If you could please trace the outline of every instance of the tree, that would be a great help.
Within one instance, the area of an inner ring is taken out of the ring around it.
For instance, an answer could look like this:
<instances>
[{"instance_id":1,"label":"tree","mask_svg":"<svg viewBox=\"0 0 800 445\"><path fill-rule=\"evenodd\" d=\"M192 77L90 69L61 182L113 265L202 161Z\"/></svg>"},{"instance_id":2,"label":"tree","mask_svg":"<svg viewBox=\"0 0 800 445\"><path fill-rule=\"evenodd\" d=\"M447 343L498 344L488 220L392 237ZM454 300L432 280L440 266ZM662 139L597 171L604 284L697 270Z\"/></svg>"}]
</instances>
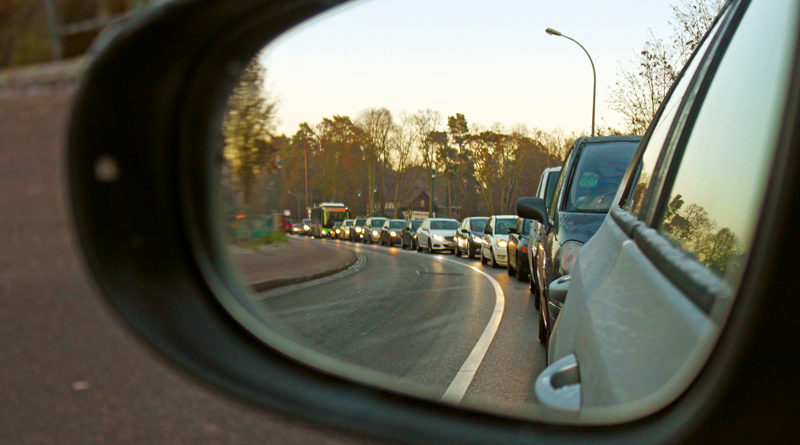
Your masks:
<instances>
[{"instance_id":1,"label":"tree","mask_svg":"<svg viewBox=\"0 0 800 445\"><path fill-rule=\"evenodd\" d=\"M724 4L724 0L683 0L677 4L671 5L673 17L670 21L674 31L673 44L680 67L684 65L694 50L700 43L705 34Z\"/></svg>"},{"instance_id":2,"label":"tree","mask_svg":"<svg viewBox=\"0 0 800 445\"><path fill-rule=\"evenodd\" d=\"M373 108L363 111L359 117L359 123L363 132L365 145L364 150L368 164L368 176L369 212L371 213L376 207L374 200L376 195L373 191L378 183L378 176L380 176L380 183L379 192L381 196L379 208L382 215L384 208L384 192L386 185L385 181L389 157L389 140L394 124L390 111L385 108Z\"/></svg>"},{"instance_id":3,"label":"tree","mask_svg":"<svg viewBox=\"0 0 800 445\"><path fill-rule=\"evenodd\" d=\"M612 92L610 101L612 108L620 112L627 118L629 132L636 134L643 134L649 125L666 95L677 77L677 72L673 65L674 57L669 48L661 39L657 39L651 35L640 52L637 62L638 66L638 71L630 71L620 70L620 79L615 82L615 88Z\"/></svg>"},{"instance_id":4,"label":"tree","mask_svg":"<svg viewBox=\"0 0 800 445\"><path fill-rule=\"evenodd\" d=\"M413 150L417 142L418 138L415 130L413 117L403 113L400 117L400 122L393 129L390 140L390 144L393 162L390 163L396 173L396 178L393 204L394 202L394 217L397 219L400 205L399 199L400 191L404 188L408 181L409 166L414 162Z\"/></svg>"},{"instance_id":5,"label":"tree","mask_svg":"<svg viewBox=\"0 0 800 445\"><path fill-rule=\"evenodd\" d=\"M276 117L277 103L269 99L264 88L265 70L255 58L244 70L228 101L228 107L223 121L224 155L229 167L232 178L232 184L238 194L240 201L248 211L252 211L251 200L252 186L257 176L269 172L275 168L275 157L277 150L272 141Z\"/></svg>"},{"instance_id":6,"label":"tree","mask_svg":"<svg viewBox=\"0 0 800 445\"><path fill-rule=\"evenodd\" d=\"M673 17L670 21L674 31L668 43L650 33L634 63L635 68L627 69L620 67L617 80L610 94L610 107L626 116L629 132L643 135L680 71L701 40L721 8L723 0L683 0L679 3L672 5Z\"/></svg>"}]
</instances>

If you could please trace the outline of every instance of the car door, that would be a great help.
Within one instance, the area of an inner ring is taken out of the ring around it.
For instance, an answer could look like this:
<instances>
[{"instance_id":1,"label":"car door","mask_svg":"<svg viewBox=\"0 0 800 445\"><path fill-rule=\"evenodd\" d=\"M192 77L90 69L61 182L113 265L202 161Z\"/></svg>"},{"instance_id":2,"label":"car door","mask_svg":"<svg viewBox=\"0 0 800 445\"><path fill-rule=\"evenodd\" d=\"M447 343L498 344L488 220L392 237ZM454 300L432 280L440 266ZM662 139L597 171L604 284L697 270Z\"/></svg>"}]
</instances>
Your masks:
<instances>
[{"instance_id":1,"label":"car door","mask_svg":"<svg viewBox=\"0 0 800 445\"><path fill-rule=\"evenodd\" d=\"M420 247L427 247L428 240L429 234L429 230L430 220L426 218L421 225L417 232L417 245Z\"/></svg>"},{"instance_id":2,"label":"car door","mask_svg":"<svg viewBox=\"0 0 800 445\"><path fill-rule=\"evenodd\" d=\"M727 17L704 42L657 117L626 176L626 185L598 233L587 243L573 270L567 300L552 335L549 356L552 368L571 360L580 370L580 407L632 403L656 406L687 387L706 361L740 292L761 224L770 224L760 220L771 175L781 167L775 161L794 46L795 6L788 2L779 7L751 7L740 17ZM741 19L735 36L725 35L726 25Z\"/></svg>"}]
</instances>

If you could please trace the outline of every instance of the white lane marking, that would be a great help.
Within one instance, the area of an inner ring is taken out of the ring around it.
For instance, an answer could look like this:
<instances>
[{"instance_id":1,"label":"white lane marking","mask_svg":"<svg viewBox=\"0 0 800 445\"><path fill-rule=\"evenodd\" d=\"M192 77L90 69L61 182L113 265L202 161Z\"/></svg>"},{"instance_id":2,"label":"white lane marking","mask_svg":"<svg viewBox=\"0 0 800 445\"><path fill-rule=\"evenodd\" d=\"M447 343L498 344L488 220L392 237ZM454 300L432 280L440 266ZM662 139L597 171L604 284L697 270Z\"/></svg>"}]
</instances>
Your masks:
<instances>
[{"instance_id":1,"label":"white lane marking","mask_svg":"<svg viewBox=\"0 0 800 445\"><path fill-rule=\"evenodd\" d=\"M343 278L361 270L367 262L366 256L357 254L357 261L347 268L337 273L313 280L291 285L284 286L258 293L259 300L263 301L270 298L288 294L300 290L319 285Z\"/></svg>"},{"instance_id":2,"label":"white lane marking","mask_svg":"<svg viewBox=\"0 0 800 445\"><path fill-rule=\"evenodd\" d=\"M474 266L450 259L433 257L441 261L447 261L467 267L483 275L492 283L496 298L493 312L483 332L453 380L441 398L444 402L459 404L472 381L488 349L492 342L499 327L504 312L505 300L504 293L499 283L490 275Z\"/></svg>"},{"instance_id":3,"label":"white lane marking","mask_svg":"<svg viewBox=\"0 0 800 445\"><path fill-rule=\"evenodd\" d=\"M433 260L446 261L472 269L487 278L491 283L495 292L495 305L491 316L484 330L475 345L441 398L442 401L454 404L459 404L463 398L484 358L486 353L494 338L501 322L505 305L505 298L503 290L495 278L484 271L474 266L455 260L442 257L424 256ZM398 248L398 251L410 254L420 255L416 252ZM376 246L372 246L374 251L381 251ZM342 243L345 247L350 245Z\"/></svg>"}]
</instances>

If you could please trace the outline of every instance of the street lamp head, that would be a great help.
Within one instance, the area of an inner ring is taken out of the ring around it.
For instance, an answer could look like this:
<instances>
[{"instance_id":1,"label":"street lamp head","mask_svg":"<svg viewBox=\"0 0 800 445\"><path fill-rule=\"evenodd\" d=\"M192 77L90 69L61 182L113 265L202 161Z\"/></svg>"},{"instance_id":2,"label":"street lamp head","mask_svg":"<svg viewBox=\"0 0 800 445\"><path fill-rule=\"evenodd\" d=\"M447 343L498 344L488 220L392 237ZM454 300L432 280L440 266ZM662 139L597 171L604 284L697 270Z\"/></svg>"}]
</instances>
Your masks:
<instances>
[{"instance_id":1,"label":"street lamp head","mask_svg":"<svg viewBox=\"0 0 800 445\"><path fill-rule=\"evenodd\" d=\"M549 27L545 30L547 34L557 36L562 36L562 34L558 31L552 28Z\"/></svg>"}]
</instances>

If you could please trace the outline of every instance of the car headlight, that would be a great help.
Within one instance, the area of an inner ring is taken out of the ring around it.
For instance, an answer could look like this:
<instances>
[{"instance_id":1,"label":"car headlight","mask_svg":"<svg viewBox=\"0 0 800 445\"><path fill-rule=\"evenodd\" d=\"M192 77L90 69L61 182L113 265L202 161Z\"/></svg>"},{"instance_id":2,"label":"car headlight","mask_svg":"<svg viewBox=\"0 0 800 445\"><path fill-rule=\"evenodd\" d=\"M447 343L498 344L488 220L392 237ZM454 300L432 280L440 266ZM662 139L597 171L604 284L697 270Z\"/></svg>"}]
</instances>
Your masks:
<instances>
[{"instance_id":1,"label":"car headlight","mask_svg":"<svg viewBox=\"0 0 800 445\"><path fill-rule=\"evenodd\" d=\"M361 233L362 229L363 228L357 227L355 229L356 233Z\"/></svg>"},{"instance_id":2,"label":"car headlight","mask_svg":"<svg viewBox=\"0 0 800 445\"><path fill-rule=\"evenodd\" d=\"M414 239L417 239L417 235L415 233L413 236Z\"/></svg>"},{"instance_id":3,"label":"car headlight","mask_svg":"<svg viewBox=\"0 0 800 445\"><path fill-rule=\"evenodd\" d=\"M472 237L473 242L477 243L481 243L482 242L482 238L478 236L474 235Z\"/></svg>"},{"instance_id":4,"label":"car headlight","mask_svg":"<svg viewBox=\"0 0 800 445\"><path fill-rule=\"evenodd\" d=\"M434 234L433 237L434 240L442 242L446 239L441 235L437 234Z\"/></svg>"},{"instance_id":5,"label":"car headlight","mask_svg":"<svg viewBox=\"0 0 800 445\"><path fill-rule=\"evenodd\" d=\"M391 231L390 234L391 237L396 237L397 235L398 234L394 231Z\"/></svg>"},{"instance_id":6,"label":"car headlight","mask_svg":"<svg viewBox=\"0 0 800 445\"><path fill-rule=\"evenodd\" d=\"M505 248L507 245L507 241L502 239L498 239L497 242L498 247L503 248Z\"/></svg>"},{"instance_id":7,"label":"car headlight","mask_svg":"<svg viewBox=\"0 0 800 445\"><path fill-rule=\"evenodd\" d=\"M304 224L303 229L307 231L311 229L310 228L308 225L305 225Z\"/></svg>"},{"instance_id":8,"label":"car headlight","mask_svg":"<svg viewBox=\"0 0 800 445\"><path fill-rule=\"evenodd\" d=\"M570 270L574 265L578 258L580 249L584 244L575 240L565 242L560 251L560 266L564 274L570 274Z\"/></svg>"},{"instance_id":9,"label":"car headlight","mask_svg":"<svg viewBox=\"0 0 800 445\"><path fill-rule=\"evenodd\" d=\"M373 230L372 232L372 236L376 237L379 236L379 232L377 230Z\"/></svg>"}]
</instances>

